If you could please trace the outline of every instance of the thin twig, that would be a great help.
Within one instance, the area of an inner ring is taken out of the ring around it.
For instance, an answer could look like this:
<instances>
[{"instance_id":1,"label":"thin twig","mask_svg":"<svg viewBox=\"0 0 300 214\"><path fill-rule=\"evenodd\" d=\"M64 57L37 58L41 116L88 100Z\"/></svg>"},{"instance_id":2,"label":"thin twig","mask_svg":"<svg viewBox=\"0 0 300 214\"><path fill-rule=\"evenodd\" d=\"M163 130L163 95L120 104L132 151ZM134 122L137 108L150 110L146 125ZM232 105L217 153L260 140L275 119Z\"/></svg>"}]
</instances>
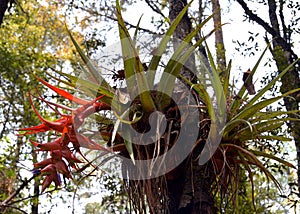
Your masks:
<instances>
[{"instance_id":1,"label":"thin twig","mask_svg":"<svg viewBox=\"0 0 300 214\"><path fill-rule=\"evenodd\" d=\"M117 22L118 20L117 18L106 14L102 14L96 11L90 10L83 7L78 7L78 9L80 9L93 15L96 16L104 17ZM139 30L155 35L158 35L158 33L145 28L139 27ZM126 21L124 21L125 25L126 25L130 28L136 28L137 26Z\"/></svg>"},{"instance_id":2,"label":"thin twig","mask_svg":"<svg viewBox=\"0 0 300 214\"><path fill-rule=\"evenodd\" d=\"M169 23L169 18L165 16L162 12L157 6L157 5L154 4L153 1L147 0L145 0L147 4L152 10L160 15L165 19L163 20L167 20Z\"/></svg>"},{"instance_id":3,"label":"thin twig","mask_svg":"<svg viewBox=\"0 0 300 214\"><path fill-rule=\"evenodd\" d=\"M10 205L14 204L30 199L39 197L43 195L47 195L46 194L61 190L63 189L61 188L54 188L56 189L49 190L42 193L31 195L27 196L29 197L21 198L20 200L16 200L11 202L4 206L12 206Z\"/></svg>"},{"instance_id":4,"label":"thin twig","mask_svg":"<svg viewBox=\"0 0 300 214\"><path fill-rule=\"evenodd\" d=\"M246 15L248 15L250 20L251 20L262 26L268 33L272 35L272 37L276 38L276 39L280 44L284 50L288 51L292 54L295 59L299 58L298 57L291 48L290 44L275 31L271 26L258 16L251 11L245 2L246 1L241 0L237 0L237 1L241 6L244 10ZM299 64L298 62L297 64Z\"/></svg>"},{"instance_id":5,"label":"thin twig","mask_svg":"<svg viewBox=\"0 0 300 214\"><path fill-rule=\"evenodd\" d=\"M27 179L24 181L23 182L17 190L13 193L5 200L2 203L1 201L0 207L3 207L7 206L8 202L9 202L20 193L21 190L25 188L28 184L29 182L30 184L31 180L32 180L39 174L37 174L33 175L28 181Z\"/></svg>"},{"instance_id":6,"label":"thin twig","mask_svg":"<svg viewBox=\"0 0 300 214\"><path fill-rule=\"evenodd\" d=\"M4 207L18 210L18 211L23 213L26 214L27 214L27 212L23 210L18 207L13 206L9 205L4 205L2 206L1 204L1 207ZM4 211L2 210L0 210L0 211Z\"/></svg>"}]
</instances>

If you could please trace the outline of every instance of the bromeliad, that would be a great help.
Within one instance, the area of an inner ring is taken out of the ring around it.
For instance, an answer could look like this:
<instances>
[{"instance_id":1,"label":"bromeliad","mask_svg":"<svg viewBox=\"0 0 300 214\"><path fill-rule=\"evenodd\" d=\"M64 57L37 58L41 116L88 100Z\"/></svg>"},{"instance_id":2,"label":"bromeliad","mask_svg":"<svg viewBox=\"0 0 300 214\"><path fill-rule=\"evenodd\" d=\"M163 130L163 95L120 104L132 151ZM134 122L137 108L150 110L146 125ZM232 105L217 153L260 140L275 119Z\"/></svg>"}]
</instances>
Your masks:
<instances>
[{"instance_id":1,"label":"bromeliad","mask_svg":"<svg viewBox=\"0 0 300 214\"><path fill-rule=\"evenodd\" d=\"M69 168L71 167L77 170L76 163L82 163L82 161L76 157L74 153L79 153L83 159L87 161L86 157L80 152L80 147L107 152L107 150L89 138L80 133L76 132L77 128L82 125L87 117L92 114L104 110L110 110L110 107L104 103L99 101L104 95L98 97L91 101L88 101L74 96L66 91L52 85L42 79L37 77L40 82L61 96L81 106L76 109L74 109L47 101L39 94L38 98L44 102L60 116L60 118L54 121L48 121L42 117L34 106L31 93L28 93L30 102L33 109L42 124L36 126L18 129L19 132L25 132L17 135L21 136L43 132L46 132L51 130L61 135L50 142L42 143L36 142L32 140L29 140L34 146L38 148L38 151L46 151L50 153L50 158L34 164L34 173L45 176L42 186L42 192L52 184L52 180L56 186L61 185L61 180L58 174L62 174L66 178L72 179ZM53 107L55 107L66 110L72 112L67 115L61 113Z\"/></svg>"}]
</instances>

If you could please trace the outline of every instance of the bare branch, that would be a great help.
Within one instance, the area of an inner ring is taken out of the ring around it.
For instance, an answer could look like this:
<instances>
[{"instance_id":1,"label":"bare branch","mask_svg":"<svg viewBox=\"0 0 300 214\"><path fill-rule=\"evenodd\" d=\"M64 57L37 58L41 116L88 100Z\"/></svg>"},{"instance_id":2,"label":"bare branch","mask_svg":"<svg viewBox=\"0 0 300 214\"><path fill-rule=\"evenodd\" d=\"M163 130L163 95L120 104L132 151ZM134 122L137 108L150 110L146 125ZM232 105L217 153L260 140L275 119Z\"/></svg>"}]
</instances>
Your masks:
<instances>
[{"instance_id":1,"label":"bare branch","mask_svg":"<svg viewBox=\"0 0 300 214\"><path fill-rule=\"evenodd\" d=\"M214 14L213 18L214 26L215 30L216 28L215 35L215 43L217 59L218 71L220 72L225 71L226 67L226 62L225 49L224 45L223 36L221 16L221 11L220 7L219 0L212 0L211 2L212 6L212 10Z\"/></svg>"},{"instance_id":2,"label":"bare branch","mask_svg":"<svg viewBox=\"0 0 300 214\"><path fill-rule=\"evenodd\" d=\"M158 35L158 33L145 28L139 27L139 31L140 29L141 31L149 33L153 35ZM137 26L126 21L123 22L128 26L130 27L128 28L136 28ZM114 21L118 21L117 18L109 16L104 16L107 18Z\"/></svg>"},{"instance_id":3,"label":"bare branch","mask_svg":"<svg viewBox=\"0 0 300 214\"><path fill-rule=\"evenodd\" d=\"M16 200L12 201L9 203L3 206L5 207L13 205L11 204L16 204L23 201L38 197L44 195L55 192L56 191L58 191L62 189L63 188L54 188L56 189L52 189L44 192L40 194L40 193L38 194L30 195L26 197L19 199L21 200ZM1 204L0 207L1 209Z\"/></svg>"},{"instance_id":4,"label":"bare branch","mask_svg":"<svg viewBox=\"0 0 300 214\"><path fill-rule=\"evenodd\" d=\"M248 15L250 19L263 27L268 33L272 35L272 37L276 39L278 43L283 49L292 53L292 55L297 56L292 50L291 47L284 38L282 38L280 34L274 30L271 26L258 16L251 11L245 2L246 1L241 0L237 0L237 2L241 5L244 10L246 15Z\"/></svg>"},{"instance_id":5,"label":"bare branch","mask_svg":"<svg viewBox=\"0 0 300 214\"><path fill-rule=\"evenodd\" d=\"M78 9L80 9L96 17L98 16L100 17L104 17L113 21L116 21L117 23L118 19L117 18L107 14L102 14L97 11L85 8L86 7L78 7ZM139 27L139 31L140 29L141 31L155 35L158 35L158 33L145 28ZM130 28L136 28L137 26L126 21L123 22Z\"/></svg>"},{"instance_id":6,"label":"bare branch","mask_svg":"<svg viewBox=\"0 0 300 214\"><path fill-rule=\"evenodd\" d=\"M24 181L23 182L18 189L5 200L2 203L1 201L0 208L2 207L6 207L9 202L21 192L21 190L25 188L31 181L32 180L38 175L37 174L33 175L28 181L27 179Z\"/></svg>"},{"instance_id":7,"label":"bare branch","mask_svg":"<svg viewBox=\"0 0 300 214\"><path fill-rule=\"evenodd\" d=\"M250 19L254 21L260 25L269 33L274 37L277 37L281 35L277 35L277 32L267 23L262 19L252 12L247 5L243 0L237 0L237 2L241 5L244 10L246 14L247 15L248 15Z\"/></svg>"},{"instance_id":8,"label":"bare branch","mask_svg":"<svg viewBox=\"0 0 300 214\"><path fill-rule=\"evenodd\" d=\"M5 118L4 123L3 121L2 126L3 127L0 133L0 139L2 139L6 130L7 126L6 128L8 122L9 122L11 118L10 117L9 113L4 116ZM8 107L7 111L10 112L13 104L11 101Z\"/></svg>"},{"instance_id":9,"label":"bare branch","mask_svg":"<svg viewBox=\"0 0 300 214\"><path fill-rule=\"evenodd\" d=\"M283 8L284 2L283 0L279 0L280 5L279 8L279 15L283 30L283 36L286 41L289 42L288 34L286 25L285 24L284 16L283 12Z\"/></svg>"},{"instance_id":10,"label":"bare branch","mask_svg":"<svg viewBox=\"0 0 300 214\"><path fill-rule=\"evenodd\" d=\"M163 20L169 20L162 12L157 6L158 5L155 5L153 1L147 0L145 0L147 4L152 10L160 15L165 19Z\"/></svg>"},{"instance_id":11,"label":"bare branch","mask_svg":"<svg viewBox=\"0 0 300 214\"><path fill-rule=\"evenodd\" d=\"M22 213L26 214L28 213L23 210L15 206L7 205L3 205L3 207L14 209L15 209ZM1 204L1 206L2 206L2 205Z\"/></svg>"},{"instance_id":12,"label":"bare branch","mask_svg":"<svg viewBox=\"0 0 300 214\"><path fill-rule=\"evenodd\" d=\"M269 16L272 27L277 34L280 35L279 23L278 22L276 11L277 8L275 0L268 0L269 12Z\"/></svg>"}]
</instances>

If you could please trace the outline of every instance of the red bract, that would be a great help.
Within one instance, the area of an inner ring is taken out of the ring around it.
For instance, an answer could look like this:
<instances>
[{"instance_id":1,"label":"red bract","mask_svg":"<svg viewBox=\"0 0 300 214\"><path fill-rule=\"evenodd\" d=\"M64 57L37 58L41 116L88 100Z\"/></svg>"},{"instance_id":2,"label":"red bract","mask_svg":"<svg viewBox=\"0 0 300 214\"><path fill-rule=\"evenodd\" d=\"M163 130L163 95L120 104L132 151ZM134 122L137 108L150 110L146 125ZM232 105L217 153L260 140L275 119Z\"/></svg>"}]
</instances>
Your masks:
<instances>
[{"instance_id":1,"label":"red bract","mask_svg":"<svg viewBox=\"0 0 300 214\"><path fill-rule=\"evenodd\" d=\"M33 145L41 149L39 150L41 151L49 151L62 149L62 147L60 143L61 142L61 138L58 138L50 142L46 143L38 143L31 140L29 140Z\"/></svg>"},{"instance_id":2,"label":"red bract","mask_svg":"<svg viewBox=\"0 0 300 214\"><path fill-rule=\"evenodd\" d=\"M53 159L51 158L47 158L49 159L46 159L40 162L36 163L34 163L34 168L43 168L48 165L53 163Z\"/></svg>"},{"instance_id":3,"label":"red bract","mask_svg":"<svg viewBox=\"0 0 300 214\"><path fill-rule=\"evenodd\" d=\"M70 167L77 169L76 164L78 163L82 163L82 161L78 159L72 151L77 152L82 156L84 160L87 160L80 150L80 146L89 149L107 151L106 149L82 134L76 133L76 129L84 123L86 117L96 112L103 110L110 110L110 107L106 104L99 101L104 95L98 97L91 101L87 101L80 98L75 97L69 93L52 85L45 81L37 77L38 80L43 84L63 97L80 105L82 105L74 110L68 107L47 101L39 94L39 99L44 102L60 116L60 118L54 121L50 121L43 118L39 113L33 104L32 95L28 93L30 102L32 107L42 124L31 127L18 129L26 132L18 136L22 136L30 134L34 134L42 132L53 131L62 135L60 136L50 142L40 143L30 140L33 145L38 148L38 151L46 151L50 152L51 157L40 162L34 164L34 169L40 169L41 175L45 177L42 186L42 192L52 184L52 180L56 186L62 185L58 173L62 174L64 177L72 179L69 168ZM69 111L73 110L70 115L63 115L53 107L57 107ZM72 146L72 150L69 146L70 143Z\"/></svg>"},{"instance_id":4,"label":"red bract","mask_svg":"<svg viewBox=\"0 0 300 214\"><path fill-rule=\"evenodd\" d=\"M54 182L56 187L61 185L61 181L58 174L56 170L56 168L54 164L49 164L41 170L41 174L46 176L42 184L42 188L41 192L42 192L47 188L49 187L53 180Z\"/></svg>"},{"instance_id":5,"label":"red bract","mask_svg":"<svg viewBox=\"0 0 300 214\"><path fill-rule=\"evenodd\" d=\"M43 124L40 125L31 127L18 129L17 131L25 131L25 133L23 134L18 134L18 136L22 136L30 134L33 134L41 132L45 132L50 130L51 129Z\"/></svg>"},{"instance_id":6,"label":"red bract","mask_svg":"<svg viewBox=\"0 0 300 214\"><path fill-rule=\"evenodd\" d=\"M44 80L38 77L36 78L43 84L54 91L58 94L69 100L81 105L85 105L88 101L84 100L80 98L75 97L71 94L65 91L50 84Z\"/></svg>"}]
</instances>

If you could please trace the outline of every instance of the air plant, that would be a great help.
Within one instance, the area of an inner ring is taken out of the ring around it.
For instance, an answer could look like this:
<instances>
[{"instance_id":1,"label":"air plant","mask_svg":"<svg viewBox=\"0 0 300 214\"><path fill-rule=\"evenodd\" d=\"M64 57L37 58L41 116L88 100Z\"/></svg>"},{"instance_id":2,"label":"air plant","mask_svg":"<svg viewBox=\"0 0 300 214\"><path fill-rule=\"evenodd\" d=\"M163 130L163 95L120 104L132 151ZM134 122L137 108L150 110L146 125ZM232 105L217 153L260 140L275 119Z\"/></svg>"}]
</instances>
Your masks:
<instances>
[{"instance_id":1,"label":"air plant","mask_svg":"<svg viewBox=\"0 0 300 214\"><path fill-rule=\"evenodd\" d=\"M117 0L117 14L124 66L122 78L126 81L127 89L132 104L129 106L115 99L117 92L101 75L69 32L72 41L85 65L84 72L89 78L88 80L68 74L59 72L70 81L57 80L74 89L80 83L79 90L89 96L97 94L96 98L89 101L76 97L65 91L39 78L40 82L66 99L80 105L77 109L46 101L40 94L39 98L51 108L63 109L71 114L65 115L56 110L60 118L54 121L45 120L34 107L31 93L29 96L32 107L42 124L32 127L19 129L22 135L34 134L51 130L61 135L54 140L46 143L30 142L41 151L46 151L50 152L51 157L33 165L45 177L42 187L42 192L53 182L57 185L61 184L58 174L71 178L70 167L77 169L76 165L89 160L80 152L80 147L107 152L117 153L130 158L134 167L137 161L146 158L155 159L165 151L169 151L169 147L176 145L177 137L173 134L180 132L180 130L188 121L178 114L181 104L173 103L169 95L176 92L178 96L184 95L175 91L176 79L180 79L189 89L199 102L191 107L199 113L199 122L208 121L204 127L194 127L199 133L190 152L197 155L200 164L210 163L213 167L216 191L221 191L223 195L231 188L235 194L238 187L238 171L242 168L247 171L252 185L254 185L252 168L256 167L260 170L279 187L280 185L275 178L262 163L259 159L260 156L272 159L293 168L291 164L273 155L266 152L255 150L255 141L260 139L285 141L290 139L284 136L274 136L269 134L272 130L281 127L285 121L293 119L280 117L282 116L300 113L296 111L283 111L265 112L264 109L273 103L300 90L296 89L279 96L266 99L260 99L297 61L292 64L283 71L268 84L262 88L255 94L251 90L252 98L248 98L247 84L252 83L252 79L267 49L262 54L256 64L244 79L245 83L235 96L230 82L231 61L225 72L225 78L221 79L217 70L211 53L206 45L208 53L208 63L203 63L205 68L197 66L197 72L205 75L210 81L210 85L214 90L216 99L212 100L209 94L208 86L198 74L198 83L193 83L180 74L186 61L213 31L198 41L191 45L192 40L212 16L209 17L192 31L176 49L165 67L161 78L156 87L158 91L165 91L165 95L152 90L155 84L154 80L159 64L176 27L187 10L191 3L188 4L175 20L161 40L147 67L147 73L140 59L138 49L135 45L136 41L137 29L133 38L129 34L122 17L120 4ZM166 115L168 121L167 125L168 131L156 142L154 147L140 146L135 145L133 136L121 136L118 132L119 127L131 126L140 132L146 132L150 115L156 111L160 111ZM77 131L89 115L106 111L115 117L100 116L106 129L101 131L107 144L103 146ZM151 181L151 179L140 182L129 181L129 186L134 182L136 188L140 188L138 198L132 201L138 209L145 209L136 202L146 195L148 205L154 207L152 193L147 193L145 189L154 188L167 194L165 183L161 182L159 187L154 186L159 184ZM164 176L164 182L168 182L173 179L176 167L170 172L166 172ZM206 158L200 158L205 152L212 154ZM84 159L82 160L76 157L76 152ZM163 205L159 208L153 208L153 211L161 210ZM168 203L161 199L161 203ZM204 59L200 55L198 59ZM137 93L131 93L134 89ZM153 168L149 167L150 173ZM190 104L184 102L185 106Z\"/></svg>"}]
</instances>

